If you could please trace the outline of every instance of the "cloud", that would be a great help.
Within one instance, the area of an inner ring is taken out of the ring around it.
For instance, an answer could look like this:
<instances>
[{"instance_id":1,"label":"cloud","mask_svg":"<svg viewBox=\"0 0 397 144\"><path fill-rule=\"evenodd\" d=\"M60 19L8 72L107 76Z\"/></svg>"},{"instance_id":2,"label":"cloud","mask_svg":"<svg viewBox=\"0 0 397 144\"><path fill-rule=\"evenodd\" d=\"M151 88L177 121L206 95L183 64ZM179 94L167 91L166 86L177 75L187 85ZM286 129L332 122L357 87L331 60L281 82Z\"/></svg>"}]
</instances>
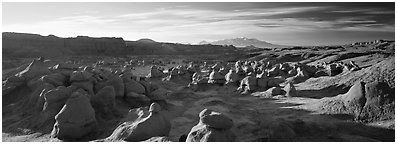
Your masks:
<instances>
[{"instance_id":1,"label":"cloud","mask_svg":"<svg viewBox=\"0 0 397 144\"><path fill-rule=\"evenodd\" d=\"M374 8L360 8L344 10L335 6L323 5L322 6L309 4L306 6L292 6L261 8L242 8L230 10L202 9L188 5L178 5L170 7L151 9L152 10L119 13L108 15L101 15L97 13L91 13L87 12L76 16L68 16L32 23L25 23L9 24L3 25L3 31L27 32L45 34L53 34L61 36L74 36L78 35L123 37L129 40L139 39L143 37L166 41L178 42L183 41L189 42L205 40L209 41L237 36L258 37L271 41L276 39L283 40L287 37L298 36L303 33L307 34L324 32L329 31L338 31L347 32L351 31L374 32L394 32L394 21L390 22L385 15L390 14L391 11Z\"/></svg>"}]
</instances>

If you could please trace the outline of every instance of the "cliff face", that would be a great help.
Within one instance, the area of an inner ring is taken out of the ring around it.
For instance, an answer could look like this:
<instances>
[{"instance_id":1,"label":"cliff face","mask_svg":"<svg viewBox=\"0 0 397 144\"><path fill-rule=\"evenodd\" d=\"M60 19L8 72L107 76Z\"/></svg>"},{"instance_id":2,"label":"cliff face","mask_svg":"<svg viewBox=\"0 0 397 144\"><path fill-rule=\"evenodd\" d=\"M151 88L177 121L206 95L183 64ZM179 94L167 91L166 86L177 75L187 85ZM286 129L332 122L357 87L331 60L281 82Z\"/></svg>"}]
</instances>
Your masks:
<instances>
[{"instance_id":1,"label":"cliff face","mask_svg":"<svg viewBox=\"0 0 397 144\"><path fill-rule=\"evenodd\" d=\"M137 55L190 55L211 54L219 54L236 53L237 49L233 46L210 45L209 44L205 45L189 45L173 43L160 43L158 42L152 43L137 41L126 41L126 43L128 51L133 53Z\"/></svg>"},{"instance_id":2,"label":"cliff face","mask_svg":"<svg viewBox=\"0 0 397 144\"><path fill-rule=\"evenodd\" d=\"M92 55L120 56L125 55L187 55L210 54L218 54L237 53L235 46L206 45L189 45L170 43L163 43L147 40L129 41L125 41L121 38L96 38L81 36L73 38L62 38L51 35L49 36L43 36L35 34L15 33L3 33L3 46L2 44L3 57L38 57L43 56L48 57Z\"/></svg>"},{"instance_id":3,"label":"cliff face","mask_svg":"<svg viewBox=\"0 0 397 144\"><path fill-rule=\"evenodd\" d=\"M73 55L106 55L121 54L125 48L125 44L123 38L95 38L85 37L79 36L75 38L60 38L52 35L48 36L43 36L35 34L13 33L3 33L3 46L2 44L3 57L33 57L44 56L51 57Z\"/></svg>"}]
</instances>

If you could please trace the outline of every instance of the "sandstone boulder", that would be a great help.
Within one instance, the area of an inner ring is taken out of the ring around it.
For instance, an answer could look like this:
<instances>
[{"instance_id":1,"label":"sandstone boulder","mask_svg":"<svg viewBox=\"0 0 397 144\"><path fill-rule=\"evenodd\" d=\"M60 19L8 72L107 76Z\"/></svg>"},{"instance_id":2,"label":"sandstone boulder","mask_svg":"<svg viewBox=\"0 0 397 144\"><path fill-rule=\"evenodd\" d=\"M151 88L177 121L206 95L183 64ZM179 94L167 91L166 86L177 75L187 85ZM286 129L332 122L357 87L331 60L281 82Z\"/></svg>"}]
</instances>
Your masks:
<instances>
[{"instance_id":1,"label":"sandstone boulder","mask_svg":"<svg viewBox=\"0 0 397 144\"><path fill-rule=\"evenodd\" d=\"M107 139L111 141L121 140L130 141L142 141L147 140L153 137L160 136L168 136L171 129L171 124L169 120L164 116L163 115L161 111L161 107L156 103L152 103L149 109L150 114L146 117L140 117L136 120L134 121L126 122L118 126L114 131L111 136L110 135Z\"/></svg>"},{"instance_id":2,"label":"sandstone boulder","mask_svg":"<svg viewBox=\"0 0 397 144\"><path fill-rule=\"evenodd\" d=\"M326 70L327 68L329 76L334 76L339 74L343 72L343 66L339 65L335 63L327 65Z\"/></svg>"},{"instance_id":3,"label":"sandstone boulder","mask_svg":"<svg viewBox=\"0 0 397 144\"><path fill-rule=\"evenodd\" d=\"M86 91L87 91L90 96L94 95L94 89L93 91L94 85L95 84L91 81L76 81L71 84L71 85L77 88L80 88Z\"/></svg>"},{"instance_id":4,"label":"sandstone boulder","mask_svg":"<svg viewBox=\"0 0 397 144\"><path fill-rule=\"evenodd\" d=\"M120 98L124 97L124 91L125 93L124 87L125 89L124 84L122 78L121 78L117 76L110 76L108 80L104 82L100 82L95 85L95 91L97 92L103 88L107 86L112 86L114 89L116 96L117 97L122 97Z\"/></svg>"},{"instance_id":5,"label":"sandstone boulder","mask_svg":"<svg viewBox=\"0 0 397 144\"><path fill-rule=\"evenodd\" d=\"M65 104L67 100L71 95L74 90L72 87L58 86L57 88L49 90L44 96L45 102L43 109L43 111L48 111L52 113L54 117L59 111L60 111Z\"/></svg>"},{"instance_id":6,"label":"sandstone boulder","mask_svg":"<svg viewBox=\"0 0 397 144\"><path fill-rule=\"evenodd\" d=\"M158 66L152 66L150 70L150 74L149 72L148 77L154 78L163 77L164 75L165 74L156 67Z\"/></svg>"},{"instance_id":7,"label":"sandstone boulder","mask_svg":"<svg viewBox=\"0 0 397 144\"><path fill-rule=\"evenodd\" d=\"M379 120L385 120L394 119L394 115L395 111L394 109L395 99L395 90L389 87L387 83L383 82L374 82L365 85L365 100L366 98L365 104L359 116L359 120L365 121L368 122Z\"/></svg>"},{"instance_id":8,"label":"sandstone boulder","mask_svg":"<svg viewBox=\"0 0 397 144\"><path fill-rule=\"evenodd\" d=\"M55 117L56 122L54 126L53 130L51 134L52 136L62 140L76 140L80 139L89 134L96 128L97 123L95 117L95 112L91 105L88 97L78 92L74 92L67 101L61 110Z\"/></svg>"},{"instance_id":9,"label":"sandstone boulder","mask_svg":"<svg viewBox=\"0 0 397 144\"><path fill-rule=\"evenodd\" d=\"M92 103L99 106L100 107L106 107L113 108L115 105L115 91L113 87L111 86L106 86L99 91L93 96L91 98Z\"/></svg>"},{"instance_id":10,"label":"sandstone boulder","mask_svg":"<svg viewBox=\"0 0 397 144\"><path fill-rule=\"evenodd\" d=\"M125 94L127 94L131 92L134 92L139 94L143 94L147 91L145 91L145 87L141 84L138 82L134 80L130 80L129 82L125 83Z\"/></svg>"},{"instance_id":11,"label":"sandstone boulder","mask_svg":"<svg viewBox=\"0 0 397 144\"><path fill-rule=\"evenodd\" d=\"M240 85L238 89L240 91L249 91L251 92L257 89L257 80L255 76L249 76L245 77L245 78L241 80Z\"/></svg>"},{"instance_id":12,"label":"sandstone boulder","mask_svg":"<svg viewBox=\"0 0 397 144\"><path fill-rule=\"evenodd\" d=\"M158 89L149 93L148 96L151 100L157 100L155 101L162 100L166 100L166 98L170 93L171 92L163 88L158 88Z\"/></svg>"},{"instance_id":13,"label":"sandstone boulder","mask_svg":"<svg viewBox=\"0 0 397 144\"><path fill-rule=\"evenodd\" d=\"M236 85L239 81L239 77L237 73L233 70L231 69L225 76L226 84L236 83Z\"/></svg>"},{"instance_id":14,"label":"sandstone boulder","mask_svg":"<svg viewBox=\"0 0 397 144\"><path fill-rule=\"evenodd\" d=\"M147 96L143 94L139 94L134 92L130 92L126 94L125 99L130 106L135 107L139 107L146 106L150 104L150 100Z\"/></svg>"},{"instance_id":15,"label":"sandstone boulder","mask_svg":"<svg viewBox=\"0 0 397 144\"><path fill-rule=\"evenodd\" d=\"M199 123L191 129L186 139L186 142L231 142L235 141L235 134L230 130L233 125L233 121L231 119L220 113L212 111L213 110L204 109L199 115L200 119Z\"/></svg>"},{"instance_id":16,"label":"sandstone boulder","mask_svg":"<svg viewBox=\"0 0 397 144\"><path fill-rule=\"evenodd\" d=\"M217 71L212 71L209 76L209 78L208 83L217 84L224 84L225 82L225 78L222 74Z\"/></svg>"},{"instance_id":17,"label":"sandstone boulder","mask_svg":"<svg viewBox=\"0 0 397 144\"><path fill-rule=\"evenodd\" d=\"M350 88L348 92L341 97L343 101L347 111L350 113L352 113L356 116L358 116L360 113L365 104L366 99L365 96L365 83L361 82L357 82Z\"/></svg>"},{"instance_id":18,"label":"sandstone boulder","mask_svg":"<svg viewBox=\"0 0 397 144\"><path fill-rule=\"evenodd\" d=\"M293 97L297 96L296 92L297 94L295 87L292 83L288 83L288 84L284 86L284 91L287 93L285 95L288 97Z\"/></svg>"},{"instance_id":19,"label":"sandstone boulder","mask_svg":"<svg viewBox=\"0 0 397 144\"><path fill-rule=\"evenodd\" d=\"M271 69L268 71L270 77L273 77L281 75L280 74L281 69L280 71L280 65L278 64L276 65Z\"/></svg>"},{"instance_id":20,"label":"sandstone boulder","mask_svg":"<svg viewBox=\"0 0 397 144\"><path fill-rule=\"evenodd\" d=\"M131 81L131 80L135 80L136 79L136 75L135 77L132 72L126 72L121 75L120 76L125 84L126 83L127 83Z\"/></svg>"},{"instance_id":21,"label":"sandstone boulder","mask_svg":"<svg viewBox=\"0 0 397 144\"><path fill-rule=\"evenodd\" d=\"M309 79L309 73L302 68L300 67L297 68L297 73L293 78L293 82L296 83L304 82L305 80Z\"/></svg>"},{"instance_id":22,"label":"sandstone boulder","mask_svg":"<svg viewBox=\"0 0 397 144\"><path fill-rule=\"evenodd\" d=\"M232 119L228 118L228 117L221 113L212 111L208 109L204 109L204 110L200 112L199 116L200 118L200 122L201 122L206 125L212 128L219 129L229 129L233 126L233 122Z\"/></svg>"},{"instance_id":23,"label":"sandstone boulder","mask_svg":"<svg viewBox=\"0 0 397 144\"><path fill-rule=\"evenodd\" d=\"M37 116L39 117L39 121L35 123L41 127L45 127L49 125L52 126L54 125L55 121L54 117L57 115L65 104L68 99L71 95L74 90L74 88L70 87L60 86L58 87L50 90L44 94L44 98L45 102L42 111ZM48 128L52 130L52 127Z\"/></svg>"},{"instance_id":24,"label":"sandstone boulder","mask_svg":"<svg viewBox=\"0 0 397 144\"><path fill-rule=\"evenodd\" d=\"M292 69L288 71L288 77L294 76L297 75L297 70L296 69Z\"/></svg>"},{"instance_id":25,"label":"sandstone boulder","mask_svg":"<svg viewBox=\"0 0 397 144\"><path fill-rule=\"evenodd\" d=\"M265 74L261 74L258 78L257 76L258 90L265 90L267 89L269 85L268 84L269 80L271 80L271 78L267 77ZM272 85L274 85L273 83Z\"/></svg>"}]
</instances>

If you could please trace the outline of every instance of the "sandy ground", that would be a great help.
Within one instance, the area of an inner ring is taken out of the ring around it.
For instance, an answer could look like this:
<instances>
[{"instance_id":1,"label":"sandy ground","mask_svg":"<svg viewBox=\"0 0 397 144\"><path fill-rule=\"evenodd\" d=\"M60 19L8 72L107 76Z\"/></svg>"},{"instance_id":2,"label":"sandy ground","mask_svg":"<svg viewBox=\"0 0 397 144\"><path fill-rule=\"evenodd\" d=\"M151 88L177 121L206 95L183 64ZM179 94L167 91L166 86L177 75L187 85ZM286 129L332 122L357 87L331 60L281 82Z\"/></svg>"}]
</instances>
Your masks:
<instances>
[{"instance_id":1,"label":"sandy ground","mask_svg":"<svg viewBox=\"0 0 397 144\"><path fill-rule=\"evenodd\" d=\"M205 91L195 92L185 87L189 80L175 82L171 81L165 82L157 79L152 81L173 92L167 99L168 106L164 112L172 124L172 128L169 136L172 141L178 141L181 135L189 133L190 129L199 122L198 114L205 108L220 112L233 119L234 123L232 130L236 135L236 141L242 142L253 141L267 141L268 136L271 132L269 126L280 121L287 121L291 123L296 123L297 128L295 141L321 141L325 142L330 141L394 141L394 130L385 129L394 125L394 120L382 121L366 124L354 122L352 117L345 115L333 115L325 114L312 104L324 97L332 97L347 92L346 87L328 87L324 90L324 86L320 85L322 82L334 80L332 77L325 76L318 78L311 78L301 83L295 85L298 92L298 97L288 98L282 95L269 99L260 98L249 95L243 95L233 92L238 87L211 86ZM43 134L22 129L17 131L23 131L18 133L4 132L4 127L3 125L2 142L17 142L33 141L37 142L60 141L56 139L50 138L50 134ZM366 55L344 60L346 62L352 60L356 61L359 66L365 66L372 65L383 59L375 55ZM101 131L105 133L99 138L105 138L110 135L117 123L103 124ZM144 77L149 73L150 66L135 67L133 74L139 76ZM119 101L117 107L122 114L127 114L129 108L123 103ZM167 69L178 65L178 63L165 66L163 67ZM13 69L3 70L3 78L5 73L11 72ZM325 61L331 58L325 58L312 63ZM17 116L14 120L18 120ZM12 117L6 120L13 119Z\"/></svg>"}]
</instances>

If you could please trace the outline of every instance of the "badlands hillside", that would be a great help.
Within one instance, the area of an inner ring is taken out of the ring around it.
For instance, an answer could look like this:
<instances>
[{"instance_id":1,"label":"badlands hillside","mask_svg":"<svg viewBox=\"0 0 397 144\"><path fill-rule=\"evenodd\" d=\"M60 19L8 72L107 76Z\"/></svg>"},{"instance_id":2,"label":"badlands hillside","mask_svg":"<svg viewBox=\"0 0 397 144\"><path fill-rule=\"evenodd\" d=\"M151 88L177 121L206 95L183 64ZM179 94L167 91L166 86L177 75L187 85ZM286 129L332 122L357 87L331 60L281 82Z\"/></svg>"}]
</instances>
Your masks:
<instances>
[{"instance_id":1,"label":"badlands hillside","mask_svg":"<svg viewBox=\"0 0 397 144\"><path fill-rule=\"evenodd\" d=\"M125 41L120 38L91 38L87 37L65 38L27 34L3 33L2 138L3 142L48 142L71 141L117 142L122 141L167 142L213 142L218 141L235 142L296 142L349 142L391 142L395 140L395 41L379 40L336 46L289 47L267 49L255 48L236 48L232 46L188 45L156 42L149 39L143 39L136 41Z\"/></svg>"},{"instance_id":2,"label":"badlands hillside","mask_svg":"<svg viewBox=\"0 0 397 144\"><path fill-rule=\"evenodd\" d=\"M36 34L2 32L3 40L3 55L8 58L17 57L26 57L28 58L34 56L38 57L43 56L52 57L50 58L62 56L66 57L71 56L114 56L137 55L186 55L209 54L221 54L234 53L237 49L232 46L206 45L187 45L171 43L164 43L158 42L148 39L143 39L136 41L125 41L121 38L109 37L96 38L84 36L80 36L68 38L61 38L53 35L43 36Z\"/></svg>"}]
</instances>

